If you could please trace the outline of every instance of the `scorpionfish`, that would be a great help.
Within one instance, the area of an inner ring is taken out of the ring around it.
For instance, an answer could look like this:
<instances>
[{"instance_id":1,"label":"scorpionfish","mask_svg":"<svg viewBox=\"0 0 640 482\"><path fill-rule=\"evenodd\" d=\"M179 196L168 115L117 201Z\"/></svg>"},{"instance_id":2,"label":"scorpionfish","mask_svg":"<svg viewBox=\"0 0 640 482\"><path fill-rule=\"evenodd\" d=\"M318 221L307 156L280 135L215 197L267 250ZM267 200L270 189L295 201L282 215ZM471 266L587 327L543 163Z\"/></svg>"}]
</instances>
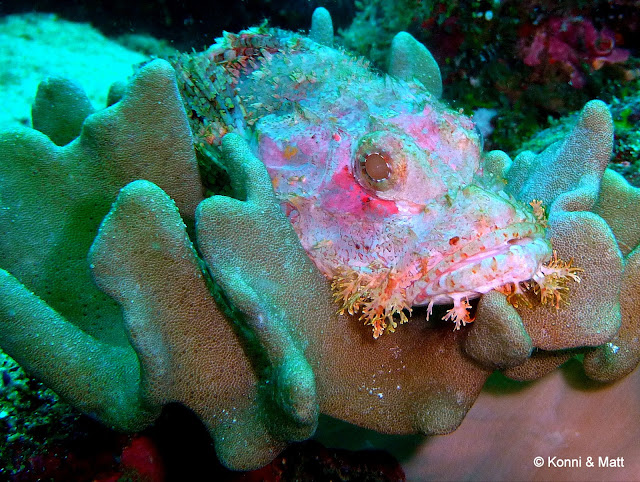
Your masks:
<instances>
[{"instance_id":1,"label":"scorpionfish","mask_svg":"<svg viewBox=\"0 0 640 482\"><path fill-rule=\"evenodd\" d=\"M276 196L308 255L323 274L332 281L332 288L341 312L358 313L366 324L372 325L375 338L405 322L412 307L439 304L454 304L443 318L454 322L456 330L471 320L469 300L496 288L514 297L527 289L538 292L543 301L559 301L569 278L577 280L576 269L552 256L551 244L545 237L544 209L538 204L525 205L483 180L481 137L469 118L443 105L418 80L406 81L376 72L362 59L291 32L259 27L236 34L226 33L204 52L181 55L173 61L204 175L224 166L220 150L222 136L232 131L242 135L268 170Z\"/></svg>"}]
</instances>

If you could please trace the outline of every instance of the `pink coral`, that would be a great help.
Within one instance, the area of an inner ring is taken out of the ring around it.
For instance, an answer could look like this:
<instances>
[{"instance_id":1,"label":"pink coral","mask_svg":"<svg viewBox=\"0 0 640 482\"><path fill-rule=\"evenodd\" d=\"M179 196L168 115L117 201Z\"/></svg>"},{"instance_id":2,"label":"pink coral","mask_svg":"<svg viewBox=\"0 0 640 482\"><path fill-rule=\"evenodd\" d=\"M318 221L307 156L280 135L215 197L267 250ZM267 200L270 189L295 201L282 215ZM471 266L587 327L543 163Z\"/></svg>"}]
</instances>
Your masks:
<instances>
[{"instance_id":1,"label":"pink coral","mask_svg":"<svg viewBox=\"0 0 640 482\"><path fill-rule=\"evenodd\" d=\"M616 47L616 34L607 28L598 31L591 21L578 16L562 17L553 17L546 20L535 27L532 35L526 35L520 46L520 54L525 64L531 67L535 67L553 64L558 64L568 76L570 84L576 88L582 88L586 85L585 71L581 64L588 64L592 70L597 70L607 63L621 63L626 61L630 55L628 50Z\"/></svg>"}]
</instances>

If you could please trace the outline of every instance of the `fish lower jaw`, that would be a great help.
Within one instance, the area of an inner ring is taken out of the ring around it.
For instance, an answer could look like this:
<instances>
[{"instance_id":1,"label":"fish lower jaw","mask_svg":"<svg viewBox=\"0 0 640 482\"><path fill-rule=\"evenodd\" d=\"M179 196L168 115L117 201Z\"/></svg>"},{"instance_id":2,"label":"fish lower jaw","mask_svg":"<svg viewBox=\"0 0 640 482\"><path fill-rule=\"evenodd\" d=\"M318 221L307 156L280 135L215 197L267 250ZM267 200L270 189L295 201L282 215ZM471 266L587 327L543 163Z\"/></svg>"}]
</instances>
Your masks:
<instances>
[{"instance_id":1,"label":"fish lower jaw","mask_svg":"<svg viewBox=\"0 0 640 482\"><path fill-rule=\"evenodd\" d=\"M506 284L523 282L529 280L539 271L542 264L550 258L552 253L550 243L542 238L522 238L514 241L510 241L467 257L463 260L457 261L435 272L431 271L420 280L413 285L415 295L413 305L422 305L429 304L432 299L436 299L435 304L449 303L458 298L474 298Z\"/></svg>"},{"instance_id":2,"label":"fish lower jaw","mask_svg":"<svg viewBox=\"0 0 640 482\"><path fill-rule=\"evenodd\" d=\"M468 301L488 292L506 286L515 286L532 279L541 271L541 265L552 256L550 242L542 238L520 238L499 245L468 257L462 261L452 263L432 278L429 274L413 285L414 294L412 306L428 306L450 304L455 305L444 317L456 322L456 329L472 320L468 315Z\"/></svg>"}]
</instances>

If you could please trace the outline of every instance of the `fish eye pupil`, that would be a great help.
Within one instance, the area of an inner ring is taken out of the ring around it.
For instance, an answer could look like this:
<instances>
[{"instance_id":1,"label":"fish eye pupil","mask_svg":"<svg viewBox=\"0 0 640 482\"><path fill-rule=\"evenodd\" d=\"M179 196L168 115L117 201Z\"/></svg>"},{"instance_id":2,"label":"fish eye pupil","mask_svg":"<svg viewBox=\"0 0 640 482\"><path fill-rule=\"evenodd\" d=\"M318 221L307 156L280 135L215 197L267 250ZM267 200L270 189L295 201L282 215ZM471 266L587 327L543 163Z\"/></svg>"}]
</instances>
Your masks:
<instances>
[{"instance_id":1,"label":"fish eye pupil","mask_svg":"<svg viewBox=\"0 0 640 482\"><path fill-rule=\"evenodd\" d=\"M391 171L390 165L382 154L378 153L372 153L365 156L364 163L364 169L367 175L374 181L382 181L390 177Z\"/></svg>"}]
</instances>

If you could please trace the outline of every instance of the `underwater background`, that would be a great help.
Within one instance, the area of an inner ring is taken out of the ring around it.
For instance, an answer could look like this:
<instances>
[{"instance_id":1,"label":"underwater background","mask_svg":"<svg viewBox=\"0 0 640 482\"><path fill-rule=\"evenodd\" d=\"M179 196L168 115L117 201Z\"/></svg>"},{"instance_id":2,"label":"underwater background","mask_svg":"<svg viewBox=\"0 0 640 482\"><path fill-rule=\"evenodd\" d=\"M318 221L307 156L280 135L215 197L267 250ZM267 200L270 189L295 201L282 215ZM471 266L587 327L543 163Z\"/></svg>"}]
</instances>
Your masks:
<instances>
[{"instance_id":1,"label":"underwater background","mask_svg":"<svg viewBox=\"0 0 640 482\"><path fill-rule=\"evenodd\" d=\"M367 58L375 72L387 72L392 40L398 31L407 31L427 47L440 67L443 89L442 100L455 110L472 116L483 137L484 150L501 149L513 158L526 151L541 152L555 142L577 134L573 127L587 117L579 112L592 99L602 100L610 111L615 134L608 168L625 179L607 191L612 208L602 200L591 210L609 222L618 247L619 272L595 260L586 267L585 280L595 271L603 275L587 300L570 299L572 307L583 303L585 313L617 312L622 319L615 328L605 342L573 342L544 349L533 343L538 359L551 358L525 373L508 372L513 366L484 364L477 378L473 368L452 371L459 385L485 385L458 429L448 435L384 435L321 415L315 439L279 445L270 463L255 471L233 472L219 462L211 435L195 414L177 403L167 405L149 427L119 432L93 420L99 416L90 409L77 410L82 396L72 395L70 406L36 378L29 377L12 358L0 351L0 480L49 480L357 480L640 480L640 376L635 368L640 350L637 308L639 274L630 269L640 229L640 154L638 89L640 80L640 1L563 2L467 1L273 1L225 2L0 2L0 187L13 191L26 185L14 183L8 172L30 155L1 156L16 151L12 132L29 126L46 133L59 147L74 141L86 117L114 103L112 85L124 85L151 58L172 58L180 52L202 51L224 34L262 24L307 33L315 8L324 7L330 12L334 33L333 46ZM51 124L36 126L32 119L55 103L78 113L66 132ZM57 98L53 87L36 99L39 83L51 77L72 79L80 88L66 99ZM0 224L0 268L7 268L18 243ZM0 331L16 311L11 297L18 288L0 289ZM61 175L39 180L54 199L59 185L78 182ZM596 358L605 368L599 377L585 371L582 361ZM531 162L558 177L545 156ZM599 151L597 139L573 158ZM351 400L347 392L338 411L349 412ZM42 147L32 158L44 160L50 151ZM0 332L0 348L15 343ZM451 346L463 344L466 335L456 334ZM28 262L31 243L25 243L22 255ZM14 206L0 196L0 210ZM60 196L82 201L63 188ZM618 346L629 356L619 363ZM87 316L91 302L78 310ZM78 102L84 90L89 103ZM599 289L614 295L598 297ZM335 364L353 357L346 353ZM392 426L379 431L395 433Z\"/></svg>"}]
</instances>

